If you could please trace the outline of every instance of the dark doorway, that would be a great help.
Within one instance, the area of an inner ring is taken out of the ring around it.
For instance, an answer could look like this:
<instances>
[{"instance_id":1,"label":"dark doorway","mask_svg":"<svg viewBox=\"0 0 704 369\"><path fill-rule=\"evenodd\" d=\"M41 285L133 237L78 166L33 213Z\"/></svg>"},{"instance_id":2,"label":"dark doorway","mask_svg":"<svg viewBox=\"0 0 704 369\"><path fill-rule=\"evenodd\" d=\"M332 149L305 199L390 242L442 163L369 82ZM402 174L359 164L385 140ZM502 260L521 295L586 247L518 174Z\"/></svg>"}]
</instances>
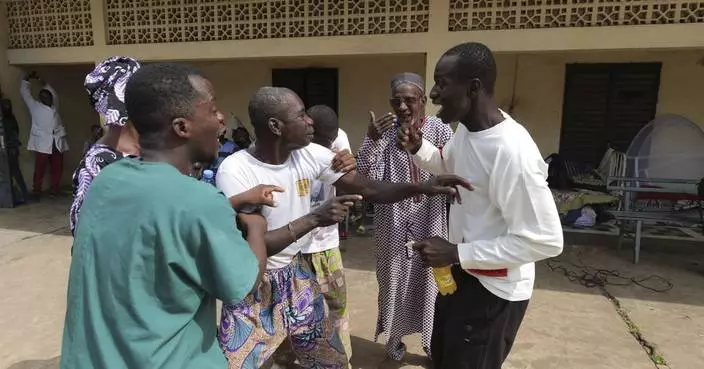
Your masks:
<instances>
[{"instance_id":1,"label":"dark doorway","mask_svg":"<svg viewBox=\"0 0 704 369\"><path fill-rule=\"evenodd\" d=\"M314 105L323 104L328 106L338 113L338 70L335 68L304 68L302 69L272 69L272 85L276 87L285 87L291 89L299 95L307 108Z\"/></svg>"},{"instance_id":2,"label":"dark doorway","mask_svg":"<svg viewBox=\"0 0 704 369\"><path fill-rule=\"evenodd\" d=\"M567 64L560 147L560 154L567 159L593 167L597 166L609 146L616 150L625 152L638 131L655 117L660 79L661 63L625 63L621 64Z\"/></svg>"}]
</instances>

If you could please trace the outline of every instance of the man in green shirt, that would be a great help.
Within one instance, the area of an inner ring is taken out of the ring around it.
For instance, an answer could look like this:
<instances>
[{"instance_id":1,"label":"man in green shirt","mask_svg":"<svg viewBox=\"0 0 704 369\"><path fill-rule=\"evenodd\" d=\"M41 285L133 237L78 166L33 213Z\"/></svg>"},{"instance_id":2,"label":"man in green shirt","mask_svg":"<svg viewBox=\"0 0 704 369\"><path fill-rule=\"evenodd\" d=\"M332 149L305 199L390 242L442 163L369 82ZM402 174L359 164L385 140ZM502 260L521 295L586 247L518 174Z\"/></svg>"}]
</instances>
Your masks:
<instances>
[{"instance_id":1,"label":"man in green shirt","mask_svg":"<svg viewBox=\"0 0 704 369\"><path fill-rule=\"evenodd\" d=\"M248 244L235 224L235 213L227 199L216 189L189 176L195 162L210 162L217 156L219 133L225 121L215 102L215 93L210 82L196 71L186 66L173 64L154 64L141 68L127 83L125 101L130 118L140 136L141 158L120 160L105 168L91 184L81 211L81 220L75 231L61 359L61 369L131 368L206 369L227 367L226 361L216 342L216 298L230 305L239 302L257 285L267 260L263 238L267 225L261 216L252 214L237 216L242 228L246 231Z\"/></svg>"}]
</instances>

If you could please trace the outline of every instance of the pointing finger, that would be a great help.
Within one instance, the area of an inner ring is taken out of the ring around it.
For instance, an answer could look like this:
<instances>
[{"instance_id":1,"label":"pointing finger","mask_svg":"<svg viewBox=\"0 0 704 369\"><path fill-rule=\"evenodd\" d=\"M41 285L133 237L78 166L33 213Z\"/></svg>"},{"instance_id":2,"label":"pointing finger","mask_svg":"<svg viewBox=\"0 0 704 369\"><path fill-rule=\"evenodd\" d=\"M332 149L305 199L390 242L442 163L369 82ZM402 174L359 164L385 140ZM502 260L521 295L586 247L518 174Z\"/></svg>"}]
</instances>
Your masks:
<instances>
[{"instance_id":1,"label":"pointing finger","mask_svg":"<svg viewBox=\"0 0 704 369\"><path fill-rule=\"evenodd\" d=\"M374 112L370 110L369 112L370 118L370 122L372 122L372 123L376 121L375 113Z\"/></svg>"},{"instance_id":2,"label":"pointing finger","mask_svg":"<svg viewBox=\"0 0 704 369\"><path fill-rule=\"evenodd\" d=\"M364 198L360 195L342 195L337 197L336 196L336 200L341 203L345 203L357 201L360 201Z\"/></svg>"},{"instance_id":3,"label":"pointing finger","mask_svg":"<svg viewBox=\"0 0 704 369\"><path fill-rule=\"evenodd\" d=\"M274 185L266 185L265 190L264 188L265 193L269 194L273 192L278 192L282 193L286 190L281 187Z\"/></svg>"}]
</instances>

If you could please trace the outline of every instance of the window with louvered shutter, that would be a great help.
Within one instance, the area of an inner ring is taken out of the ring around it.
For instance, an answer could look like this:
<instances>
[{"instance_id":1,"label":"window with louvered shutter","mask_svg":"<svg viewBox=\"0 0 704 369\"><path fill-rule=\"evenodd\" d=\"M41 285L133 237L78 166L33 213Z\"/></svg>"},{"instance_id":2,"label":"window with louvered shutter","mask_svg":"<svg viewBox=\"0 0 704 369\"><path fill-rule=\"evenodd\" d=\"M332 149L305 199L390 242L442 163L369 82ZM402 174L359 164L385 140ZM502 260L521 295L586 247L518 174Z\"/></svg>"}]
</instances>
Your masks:
<instances>
[{"instance_id":1,"label":"window with louvered shutter","mask_svg":"<svg viewBox=\"0 0 704 369\"><path fill-rule=\"evenodd\" d=\"M285 87L290 89L297 93L307 108L320 104L326 105L333 109L337 114L338 110L338 70L335 68L305 68L301 69L272 69L272 85L276 87Z\"/></svg>"},{"instance_id":2,"label":"window with louvered shutter","mask_svg":"<svg viewBox=\"0 0 704 369\"><path fill-rule=\"evenodd\" d=\"M626 151L631 141L643 126L654 118L658 99L661 63L621 63L617 64L567 64L560 148L560 154L566 158L591 167L597 167L608 146L620 151Z\"/></svg>"}]
</instances>

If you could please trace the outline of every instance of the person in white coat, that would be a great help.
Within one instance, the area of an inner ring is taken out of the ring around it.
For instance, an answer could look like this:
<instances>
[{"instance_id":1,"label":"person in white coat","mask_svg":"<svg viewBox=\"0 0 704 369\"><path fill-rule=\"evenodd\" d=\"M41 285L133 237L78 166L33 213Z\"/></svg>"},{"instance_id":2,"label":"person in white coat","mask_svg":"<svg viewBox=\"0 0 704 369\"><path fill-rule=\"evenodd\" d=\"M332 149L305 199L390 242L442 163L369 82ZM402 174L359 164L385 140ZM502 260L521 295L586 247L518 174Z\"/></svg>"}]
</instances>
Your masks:
<instances>
[{"instance_id":1,"label":"person in white coat","mask_svg":"<svg viewBox=\"0 0 704 369\"><path fill-rule=\"evenodd\" d=\"M29 110L31 117L31 127L27 150L35 152L35 167L33 179L33 192L37 197L41 195L47 163L49 163L51 170L50 194L53 196L58 194L63 163L63 153L69 150L66 138L66 130L58 113L59 101L57 94L53 88L32 72L25 76L20 88L21 95ZM30 87L32 78L43 84L37 99L33 98Z\"/></svg>"}]
</instances>

